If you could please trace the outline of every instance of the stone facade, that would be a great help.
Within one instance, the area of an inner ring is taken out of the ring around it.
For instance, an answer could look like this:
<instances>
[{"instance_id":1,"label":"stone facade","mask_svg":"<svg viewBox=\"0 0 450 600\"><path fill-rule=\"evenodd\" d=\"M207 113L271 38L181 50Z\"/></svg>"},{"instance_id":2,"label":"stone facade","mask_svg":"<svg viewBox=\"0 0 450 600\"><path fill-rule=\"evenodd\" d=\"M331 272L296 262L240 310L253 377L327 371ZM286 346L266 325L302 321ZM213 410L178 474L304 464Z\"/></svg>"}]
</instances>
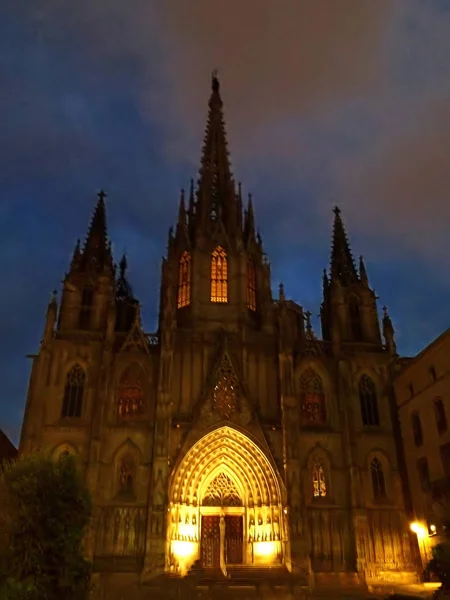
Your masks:
<instances>
[{"instance_id":1,"label":"stone facade","mask_svg":"<svg viewBox=\"0 0 450 600\"><path fill-rule=\"evenodd\" d=\"M449 514L450 486L450 405L450 373L448 367L450 352L450 330L449 328L415 357L405 362L394 381L394 385L405 455L408 481L412 502L414 528L417 532L422 559L424 564L431 558L431 548L442 539L443 529L443 518Z\"/></svg>"},{"instance_id":2,"label":"stone facade","mask_svg":"<svg viewBox=\"0 0 450 600\"><path fill-rule=\"evenodd\" d=\"M104 193L100 194L83 249L77 244L58 305L56 294L50 302L40 351L34 358L20 448L22 454L46 447L56 454L66 451L76 453L95 501L95 515L85 545L100 578L113 577L129 585L149 582L162 573L184 574L194 563L220 577L237 568L247 570L275 567L291 572L309 586L323 578L340 582L398 577L415 572L396 447L392 381L397 357L391 320L384 314L382 343L375 293L370 287L362 258L356 270L338 208L335 213L330 272L323 275L322 339L318 339L311 326L309 312L285 296L283 285L273 299L270 283L270 266L256 229L251 196L244 211L241 188L235 185L229 164L219 83L214 77L198 184L180 199L177 227L169 233L167 256L162 263L159 327L154 335L142 330L139 305L127 280L125 257L116 269L107 240Z\"/></svg>"}]
</instances>

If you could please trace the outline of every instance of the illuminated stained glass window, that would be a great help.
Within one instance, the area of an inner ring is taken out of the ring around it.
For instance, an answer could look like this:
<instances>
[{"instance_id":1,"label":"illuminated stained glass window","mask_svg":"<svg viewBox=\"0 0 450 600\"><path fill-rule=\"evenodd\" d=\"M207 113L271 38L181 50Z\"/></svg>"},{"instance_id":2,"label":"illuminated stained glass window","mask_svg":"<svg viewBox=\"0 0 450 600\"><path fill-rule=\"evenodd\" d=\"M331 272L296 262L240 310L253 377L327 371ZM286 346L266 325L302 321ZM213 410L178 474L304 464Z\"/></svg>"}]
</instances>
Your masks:
<instances>
[{"instance_id":1,"label":"illuminated stained glass window","mask_svg":"<svg viewBox=\"0 0 450 600\"><path fill-rule=\"evenodd\" d=\"M120 379L118 391L118 416L122 419L127 419L136 418L144 412L144 374L141 367L138 364L134 363L126 368Z\"/></svg>"},{"instance_id":2,"label":"illuminated stained glass window","mask_svg":"<svg viewBox=\"0 0 450 600\"><path fill-rule=\"evenodd\" d=\"M227 255L224 249L220 245L213 250L211 261L211 302L220 303L224 303L228 302L228 272Z\"/></svg>"},{"instance_id":3,"label":"illuminated stained glass window","mask_svg":"<svg viewBox=\"0 0 450 600\"><path fill-rule=\"evenodd\" d=\"M76 364L67 373L65 384L62 411L62 418L77 418L81 417L84 392L86 380L86 375L84 370L80 365Z\"/></svg>"},{"instance_id":4,"label":"illuminated stained glass window","mask_svg":"<svg viewBox=\"0 0 450 600\"><path fill-rule=\"evenodd\" d=\"M322 497L327 497L327 489L325 473L323 466L321 462L318 461L314 463L312 471L313 487L313 494L315 498Z\"/></svg>"},{"instance_id":5,"label":"illuminated stained glass window","mask_svg":"<svg viewBox=\"0 0 450 600\"><path fill-rule=\"evenodd\" d=\"M375 499L383 499L386 495L386 491L385 478L382 465L379 459L374 458L370 465L373 493Z\"/></svg>"},{"instance_id":6,"label":"illuminated stained glass window","mask_svg":"<svg viewBox=\"0 0 450 600\"><path fill-rule=\"evenodd\" d=\"M182 308L188 306L190 303L191 279L191 256L189 252L185 251L182 255L179 264L178 296L178 308Z\"/></svg>"},{"instance_id":7,"label":"illuminated stained glass window","mask_svg":"<svg viewBox=\"0 0 450 600\"><path fill-rule=\"evenodd\" d=\"M248 297L247 301L249 310L256 311L256 276L254 260L250 259L247 265L247 275L248 279L247 284L247 291Z\"/></svg>"},{"instance_id":8,"label":"illuminated stained glass window","mask_svg":"<svg viewBox=\"0 0 450 600\"><path fill-rule=\"evenodd\" d=\"M308 367L301 376L300 381L301 407L301 418L303 423L308 424L322 424L326 422L325 395L321 378L312 368Z\"/></svg>"},{"instance_id":9,"label":"illuminated stained glass window","mask_svg":"<svg viewBox=\"0 0 450 600\"><path fill-rule=\"evenodd\" d=\"M119 466L119 492L122 494L134 494L135 470L135 464L133 458L129 455L125 455L121 460Z\"/></svg>"}]
</instances>

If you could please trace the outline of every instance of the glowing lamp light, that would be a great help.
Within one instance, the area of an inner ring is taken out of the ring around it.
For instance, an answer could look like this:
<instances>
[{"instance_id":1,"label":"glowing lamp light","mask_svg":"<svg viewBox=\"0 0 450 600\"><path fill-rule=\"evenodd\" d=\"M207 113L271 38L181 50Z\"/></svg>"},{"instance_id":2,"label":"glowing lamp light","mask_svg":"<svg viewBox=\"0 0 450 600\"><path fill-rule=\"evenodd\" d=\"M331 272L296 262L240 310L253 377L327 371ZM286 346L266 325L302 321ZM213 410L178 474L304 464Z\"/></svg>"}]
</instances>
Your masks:
<instances>
[{"instance_id":1,"label":"glowing lamp light","mask_svg":"<svg viewBox=\"0 0 450 600\"><path fill-rule=\"evenodd\" d=\"M195 542L183 541L176 540L172 542L172 548L174 555L178 558L187 558L195 554L197 550L197 545Z\"/></svg>"},{"instance_id":2,"label":"glowing lamp light","mask_svg":"<svg viewBox=\"0 0 450 600\"><path fill-rule=\"evenodd\" d=\"M410 524L410 530L417 535L418 539L421 539L425 537L426 533L426 531L424 527L417 522L414 522Z\"/></svg>"},{"instance_id":3,"label":"glowing lamp light","mask_svg":"<svg viewBox=\"0 0 450 600\"><path fill-rule=\"evenodd\" d=\"M258 557L266 559L271 558L275 558L278 552L279 546L278 542L272 541L264 541L260 542L255 542L253 546L255 557Z\"/></svg>"},{"instance_id":4,"label":"glowing lamp light","mask_svg":"<svg viewBox=\"0 0 450 600\"><path fill-rule=\"evenodd\" d=\"M432 524L430 526L430 530L433 534L436 533L436 525Z\"/></svg>"}]
</instances>

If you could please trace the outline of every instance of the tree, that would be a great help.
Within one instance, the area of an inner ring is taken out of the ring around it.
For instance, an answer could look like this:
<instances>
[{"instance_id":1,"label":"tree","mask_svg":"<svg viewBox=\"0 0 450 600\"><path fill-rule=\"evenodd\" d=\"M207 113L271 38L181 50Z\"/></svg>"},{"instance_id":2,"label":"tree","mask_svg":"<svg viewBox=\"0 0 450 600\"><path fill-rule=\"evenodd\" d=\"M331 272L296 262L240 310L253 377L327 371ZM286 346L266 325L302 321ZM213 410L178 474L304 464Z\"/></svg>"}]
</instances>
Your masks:
<instances>
[{"instance_id":1,"label":"tree","mask_svg":"<svg viewBox=\"0 0 450 600\"><path fill-rule=\"evenodd\" d=\"M43 454L35 454L18 460L6 466L0 476L0 599L17 600L85 600L90 589L91 564L83 556L83 536L90 519L92 508L90 495L83 483L74 457L66 454L57 460Z\"/></svg>"}]
</instances>

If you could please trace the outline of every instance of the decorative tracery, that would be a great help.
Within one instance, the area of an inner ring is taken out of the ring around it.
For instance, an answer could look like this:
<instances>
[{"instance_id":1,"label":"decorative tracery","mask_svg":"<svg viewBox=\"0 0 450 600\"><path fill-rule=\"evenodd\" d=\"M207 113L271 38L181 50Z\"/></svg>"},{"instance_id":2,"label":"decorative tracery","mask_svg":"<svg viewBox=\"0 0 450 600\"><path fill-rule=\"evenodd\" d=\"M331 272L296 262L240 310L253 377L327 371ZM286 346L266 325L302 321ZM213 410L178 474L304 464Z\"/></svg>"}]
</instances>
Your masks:
<instances>
[{"instance_id":1,"label":"decorative tracery","mask_svg":"<svg viewBox=\"0 0 450 600\"><path fill-rule=\"evenodd\" d=\"M376 387L372 379L364 373L360 378L358 384L358 389L361 411L363 425L368 426L376 426L380 425L378 405Z\"/></svg>"},{"instance_id":2,"label":"decorative tracery","mask_svg":"<svg viewBox=\"0 0 450 600\"><path fill-rule=\"evenodd\" d=\"M118 414L119 418L124 419L134 418L140 415L144 412L144 391L143 370L138 364L134 363L126 368L120 379L118 391Z\"/></svg>"},{"instance_id":3,"label":"decorative tracery","mask_svg":"<svg viewBox=\"0 0 450 600\"><path fill-rule=\"evenodd\" d=\"M358 298L354 296L352 296L349 301L349 307L350 327L352 335L354 341L358 342L362 341L363 337L361 318L360 306Z\"/></svg>"},{"instance_id":4,"label":"decorative tracery","mask_svg":"<svg viewBox=\"0 0 450 600\"><path fill-rule=\"evenodd\" d=\"M248 308L253 311L256 311L256 278L255 265L253 259L249 259L247 266L247 297Z\"/></svg>"},{"instance_id":5,"label":"decorative tracery","mask_svg":"<svg viewBox=\"0 0 450 600\"><path fill-rule=\"evenodd\" d=\"M224 303L228 302L228 270L227 255L224 249L220 246L217 246L212 253L211 262L211 302L220 303Z\"/></svg>"},{"instance_id":6,"label":"decorative tracery","mask_svg":"<svg viewBox=\"0 0 450 600\"><path fill-rule=\"evenodd\" d=\"M213 395L213 407L218 412L222 419L228 419L237 411L238 397L237 399L238 382L229 360L224 360L221 365L218 374L217 382L214 388Z\"/></svg>"},{"instance_id":7,"label":"decorative tracery","mask_svg":"<svg viewBox=\"0 0 450 600\"><path fill-rule=\"evenodd\" d=\"M182 308L188 306L190 303L191 279L191 256L189 252L185 251L182 255L179 264L178 296L178 308Z\"/></svg>"},{"instance_id":8,"label":"decorative tracery","mask_svg":"<svg viewBox=\"0 0 450 600\"><path fill-rule=\"evenodd\" d=\"M325 423L326 419L325 400L325 396L322 381L320 377L312 368L308 367L301 376L300 381L301 405L301 414L303 423L316 424Z\"/></svg>"},{"instance_id":9,"label":"decorative tracery","mask_svg":"<svg viewBox=\"0 0 450 600\"><path fill-rule=\"evenodd\" d=\"M313 495L315 498L326 497L327 495L327 486L325 472L323 465L320 461L315 461L313 465L312 471L313 491Z\"/></svg>"},{"instance_id":10,"label":"decorative tracery","mask_svg":"<svg viewBox=\"0 0 450 600\"><path fill-rule=\"evenodd\" d=\"M210 482L203 498L202 504L205 506L242 506L242 501L235 484L225 473L220 473Z\"/></svg>"},{"instance_id":11,"label":"decorative tracery","mask_svg":"<svg viewBox=\"0 0 450 600\"><path fill-rule=\"evenodd\" d=\"M77 418L81 417L84 392L86 380L86 375L84 369L79 364L75 364L67 374L65 384L62 411L62 418Z\"/></svg>"},{"instance_id":12,"label":"decorative tracery","mask_svg":"<svg viewBox=\"0 0 450 600\"><path fill-rule=\"evenodd\" d=\"M93 305L94 294L93 290L90 286L86 286L82 291L80 311L79 314L79 329L85 330L90 328Z\"/></svg>"},{"instance_id":13,"label":"decorative tracery","mask_svg":"<svg viewBox=\"0 0 450 600\"><path fill-rule=\"evenodd\" d=\"M371 462L370 466L373 494L374 498L378 500L385 498L386 494L386 489L385 478L382 465L379 459L375 458Z\"/></svg>"}]
</instances>

